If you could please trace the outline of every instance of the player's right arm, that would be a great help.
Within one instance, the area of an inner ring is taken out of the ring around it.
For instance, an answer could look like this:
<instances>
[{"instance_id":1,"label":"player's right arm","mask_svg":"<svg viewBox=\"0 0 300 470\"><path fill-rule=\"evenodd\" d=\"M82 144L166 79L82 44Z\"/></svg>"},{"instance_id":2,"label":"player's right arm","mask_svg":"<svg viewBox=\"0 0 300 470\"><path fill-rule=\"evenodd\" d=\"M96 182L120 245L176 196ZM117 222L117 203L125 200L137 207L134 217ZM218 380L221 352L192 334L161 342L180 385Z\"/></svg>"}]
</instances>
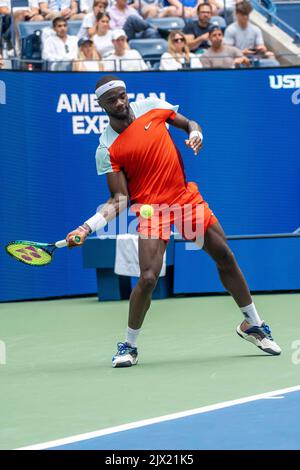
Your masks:
<instances>
[{"instance_id":1,"label":"player's right arm","mask_svg":"<svg viewBox=\"0 0 300 470\"><path fill-rule=\"evenodd\" d=\"M106 174L107 182L111 196L98 212L87 221L67 235L66 239L70 247L83 245L88 235L106 225L109 221L113 219L128 206L129 200L126 177L122 171ZM80 243L75 243L74 240L75 236L79 236L81 240ZM97 224L97 220L99 221L98 226L95 231Z\"/></svg>"}]
</instances>

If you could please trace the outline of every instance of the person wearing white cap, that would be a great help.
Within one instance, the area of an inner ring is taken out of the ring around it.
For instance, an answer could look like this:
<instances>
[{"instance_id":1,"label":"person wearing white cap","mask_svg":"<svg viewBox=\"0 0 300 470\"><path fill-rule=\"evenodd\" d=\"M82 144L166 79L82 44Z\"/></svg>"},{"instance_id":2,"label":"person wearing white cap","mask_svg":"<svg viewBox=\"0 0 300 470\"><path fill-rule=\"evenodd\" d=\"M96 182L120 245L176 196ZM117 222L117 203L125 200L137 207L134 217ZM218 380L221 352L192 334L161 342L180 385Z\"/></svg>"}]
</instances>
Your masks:
<instances>
[{"instance_id":1,"label":"person wearing white cap","mask_svg":"<svg viewBox=\"0 0 300 470\"><path fill-rule=\"evenodd\" d=\"M125 31L121 29L115 29L112 34L112 41L114 48L114 53L110 54L104 61L104 71L139 71L148 70L148 68L142 57L138 51L130 48L127 41L127 37Z\"/></svg>"}]
</instances>

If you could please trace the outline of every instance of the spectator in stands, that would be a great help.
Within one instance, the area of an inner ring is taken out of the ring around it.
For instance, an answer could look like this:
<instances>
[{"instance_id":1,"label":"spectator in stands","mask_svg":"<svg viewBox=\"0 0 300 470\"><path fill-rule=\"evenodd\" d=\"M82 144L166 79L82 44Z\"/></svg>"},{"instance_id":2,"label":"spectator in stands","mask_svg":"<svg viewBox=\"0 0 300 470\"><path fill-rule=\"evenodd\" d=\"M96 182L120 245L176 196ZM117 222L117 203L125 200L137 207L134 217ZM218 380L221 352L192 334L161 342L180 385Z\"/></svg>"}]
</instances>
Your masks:
<instances>
[{"instance_id":1,"label":"spectator in stands","mask_svg":"<svg viewBox=\"0 0 300 470\"><path fill-rule=\"evenodd\" d=\"M168 3L176 9L175 15L173 16L178 16L186 18L191 18L197 16L197 8L201 1L197 0L168 0Z\"/></svg>"},{"instance_id":2,"label":"spectator in stands","mask_svg":"<svg viewBox=\"0 0 300 470\"><path fill-rule=\"evenodd\" d=\"M94 42L97 52L103 57L114 52L114 47L112 41L112 31L110 28L110 17L108 13L99 13L97 16L96 33L92 38Z\"/></svg>"},{"instance_id":3,"label":"spectator in stands","mask_svg":"<svg viewBox=\"0 0 300 470\"><path fill-rule=\"evenodd\" d=\"M108 0L94 0L93 3L92 12L88 13L84 18L82 22L81 27L78 33L78 37L79 39L83 37L88 37L92 38L96 32L97 22L97 15L100 13L104 13L108 6Z\"/></svg>"},{"instance_id":4,"label":"spectator in stands","mask_svg":"<svg viewBox=\"0 0 300 470\"><path fill-rule=\"evenodd\" d=\"M0 52L0 69L4 68L4 61L2 57L2 55Z\"/></svg>"},{"instance_id":5,"label":"spectator in stands","mask_svg":"<svg viewBox=\"0 0 300 470\"><path fill-rule=\"evenodd\" d=\"M79 60L73 62L73 71L103 71L104 69L103 63L101 62L101 58L97 52L93 42L90 38L81 38L78 42L79 51L78 58Z\"/></svg>"},{"instance_id":6,"label":"spectator in stands","mask_svg":"<svg viewBox=\"0 0 300 470\"><path fill-rule=\"evenodd\" d=\"M139 52L133 49L130 49L127 40L126 34L124 30L117 29L113 31L113 35L112 38L115 51L107 57L104 61L104 67L105 71L139 71L148 70L147 66Z\"/></svg>"},{"instance_id":7,"label":"spectator in stands","mask_svg":"<svg viewBox=\"0 0 300 470\"><path fill-rule=\"evenodd\" d=\"M186 41L185 35L180 31L173 31L169 34L168 41L168 52L166 52L161 56L160 65L160 70L173 70L193 68L202 68L202 65L197 55L190 52L189 48Z\"/></svg>"},{"instance_id":8,"label":"spectator in stands","mask_svg":"<svg viewBox=\"0 0 300 470\"><path fill-rule=\"evenodd\" d=\"M114 5L107 10L110 15L111 21L111 28L114 29L122 29L128 17L132 15L140 16L136 9L131 6L129 6L127 0L116 0Z\"/></svg>"},{"instance_id":9,"label":"spectator in stands","mask_svg":"<svg viewBox=\"0 0 300 470\"><path fill-rule=\"evenodd\" d=\"M28 4L27 8L25 7L13 7L13 11L15 30L15 34L16 42L15 40L16 50L17 55L20 51L19 38L18 23L22 21L43 21L43 17L40 13L38 0L28 0Z\"/></svg>"},{"instance_id":10,"label":"spectator in stands","mask_svg":"<svg viewBox=\"0 0 300 470\"><path fill-rule=\"evenodd\" d=\"M198 20L192 21L186 24L183 30L186 36L188 47L189 45L190 50L196 52L200 49L206 49L211 46L208 41L209 39L209 30L210 22L212 15L212 6L207 3L203 3L198 6L197 9Z\"/></svg>"},{"instance_id":11,"label":"spectator in stands","mask_svg":"<svg viewBox=\"0 0 300 470\"><path fill-rule=\"evenodd\" d=\"M211 47L205 51L201 58L202 65L206 68L231 68L240 67L241 65L248 66L250 65L250 61L247 57L243 55L242 51L234 47L223 44L223 33L220 27L212 25L209 32L209 39L211 43Z\"/></svg>"},{"instance_id":12,"label":"spectator in stands","mask_svg":"<svg viewBox=\"0 0 300 470\"><path fill-rule=\"evenodd\" d=\"M163 1L159 0L134 0L133 6L138 10L141 8L140 12L144 19L151 18L159 18L166 17L179 16L177 13L177 8L174 6L162 6ZM191 0L196 1L198 0Z\"/></svg>"},{"instance_id":13,"label":"spectator in stands","mask_svg":"<svg viewBox=\"0 0 300 470\"><path fill-rule=\"evenodd\" d=\"M78 40L77 36L72 36L67 34L68 28L67 21L62 17L58 17L53 20L53 28L56 34L47 38L43 46L42 55L43 60L51 62L50 67L51 70L65 70L70 69L71 62L77 58L78 54Z\"/></svg>"},{"instance_id":14,"label":"spectator in stands","mask_svg":"<svg viewBox=\"0 0 300 470\"><path fill-rule=\"evenodd\" d=\"M52 20L58 17L63 18L66 20L80 20L84 18L84 14L78 12L78 5L76 0L41 0L39 4L40 11L45 20Z\"/></svg>"},{"instance_id":15,"label":"spectator in stands","mask_svg":"<svg viewBox=\"0 0 300 470\"><path fill-rule=\"evenodd\" d=\"M85 14L92 13L93 11L93 0L79 0L79 4L80 12Z\"/></svg>"},{"instance_id":16,"label":"spectator in stands","mask_svg":"<svg viewBox=\"0 0 300 470\"><path fill-rule=\"evenodd\" d=\"M3 48L4 44L4 42L8 45L7 49L12 49L11 36L11 27L10 29L11 22L11 18L10 14L11 14L10 0L0 0L0 15L4 15L2 17L2 28L0 40L0 44Z\"/></svg>"},{"instance_id":17,"label":"spectator in stands","mask_svg":"<svg viewBox=\"0 0 300 470\"><path fill-rule=\"evenodd\" d=\"M249 2L245 1L236 4L236 22L232 23L226 30L224 38L224 42L228 45L234 46L243 51L243 54L252 58L256 55L263 57L268 57L274 59L274 54L265 48L263 37L261 31L257 26L250 23L249 16L253 8Z\"/></svg>"}]
</instances>

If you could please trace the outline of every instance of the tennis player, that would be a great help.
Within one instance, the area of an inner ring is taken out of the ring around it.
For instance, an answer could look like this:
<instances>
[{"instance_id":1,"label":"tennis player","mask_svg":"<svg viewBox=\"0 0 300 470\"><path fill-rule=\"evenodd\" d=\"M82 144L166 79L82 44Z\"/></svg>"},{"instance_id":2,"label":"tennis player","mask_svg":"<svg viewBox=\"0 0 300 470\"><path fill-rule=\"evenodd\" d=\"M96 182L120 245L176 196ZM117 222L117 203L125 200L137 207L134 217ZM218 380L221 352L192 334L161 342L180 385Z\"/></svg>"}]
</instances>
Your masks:
<instances>
[{"instance_id":1,"label":"tennis player","mask_svg":"<svg viewBox=\"0 0 300 470\"><path fill-rule=\"evenodd\" d=\"M190 120L178 113L178 107L159 99L147 99L129 103L124 82L113 76L105 76L97 83L95 92L100 106L105 110L109 118L109 124L101 136L96 155L97 171L99 175L106 174L111 197L98 213L94 215L66 237L70 246L79 246L72 241L74 236L79 235L83 244L88 235L103 227L130 204L137 205L142 204L176 206L184 222L188 219L197 230L188 234L182 224L178 227L185 239L197 241L204 239L203 248L214 261L224 287L232 296L245 319L237 328L238 335L251 342L266 353L279 356L281 349L272 338L270 328L260 317L253 302L245 279L227 243L225 234L218 220L202 197L195 183L186 182L182 158L171 137L166 122L186 132L188 137L185 143L195 154L199 154L203 141L202 130L198 123ZM125 341L117 343L117 351L112 360L113 367L127 367L137 364L138 358L137 341L146 313L150 306L152 293L155 287L162 267L163 257L170 234L170 224L177 221L178 212L166 221L162 215L156 215L144 221L140 218L139 231L139 252L140 278L130 297L128 326ZM201 210L202 217L196 220L197 208Z\"/></svg>"}]
</instances>

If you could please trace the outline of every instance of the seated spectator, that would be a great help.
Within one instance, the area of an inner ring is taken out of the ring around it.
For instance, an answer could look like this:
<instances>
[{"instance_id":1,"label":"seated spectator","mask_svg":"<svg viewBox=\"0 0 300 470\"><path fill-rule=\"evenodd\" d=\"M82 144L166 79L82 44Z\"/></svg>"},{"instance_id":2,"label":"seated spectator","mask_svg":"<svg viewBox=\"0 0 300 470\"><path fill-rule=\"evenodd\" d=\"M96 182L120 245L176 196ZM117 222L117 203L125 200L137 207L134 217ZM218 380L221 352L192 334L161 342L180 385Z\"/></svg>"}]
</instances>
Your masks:
<instances>
[{"instance_id":1,"label":"seated spectator","mask_svg":"<svg viewBox=\"0 0 300 470\"><path fill-rule=\"evenodd\" d=\"M4 67L4 61L2 57L2 55L0 52L0 69L3 69Z\"/></svg>"},{"instance_id":2,"label":"seated spectator","mask_svg":"<svg viewBox=\"0 0 300 470\"><path fill-rule=\"evenodd\" d=\"M79 51L78 58L79 60L73 62L73 71L81 72L86 71L103 71L104 69L103 64L100 60L102 59L97 52L93 42L90 38L81 38L78 42Z\"/></svg>"},{"instance_id":3,"label":"seated spectator","mask_svg":"<svg viewBox=\"0 0 300 470\"><path fill-rule=\"evenodd\" d=\"M140 16L136 9L131 6L129 6L127 0L116 0L114 5L107 10L110 16L111 20L110 24L112 29L122 29L128 17L132 15Z\"/></svg>"},{"instance_id":4,"label":"seated spectator","mask_svg":"<svg viewBox=\"0 0 300 470\"><path fill-rule=\"evenodd\" d=\"M8 49L12 49L11 34L11 18L10 14L11 14L10 0L0 0L0 15L3 15L2 20L2 28L0 40L0 46L4 47L3 46L4 41L8 45Z\"/></svg>"},{"instance_id":5,"label":"seated spectator","mask_svg":"<svg viewBox=\"0 0 300 470\"><path fill-rule=\"evenodd\" d=\"M39 5L40 11L45 20L52 20L58 17L63 18L66 20L80 20L84 18L84 14L78 12L78 5L76 0L43 0L39 1Z\"/></svg>"},{"instance_id":6,"label":"seated spectator","mask_svg":"<svg viewBox=\"0 0 300 470\"><path fill-rule=\"evenodd\" d=\"M168 52L166 52L161 56L160 65L160 70L174 70L192 68L202 68L202 65L197 55L190 52L188 45L187 47L186 39L184 35L181 31L173 31L169 34L168 41Z\"/></svg>"},{"instance_id":7,"label":"seated spectator","mask_svg":"<svg viewBox=\"0 0 300 470\"><path fill-rule=\"evenodd\" d=\"M114 47L112 41L112 32L110 28L110 17L108 13L99 13L97 16L96 30L96 34L92 37L96 49L99 54L103 57L114 52Z\"/></svg>"},{"instance_id":8,"label":"seated spectator","mask_svg":"<svg viewBox=\"0 0 300 470\"><path fill-rule=\"evenodd\" d=\"M96 32L97 21L97 17L99 13L104 13L108 5L108 0L94 0L93 3L92 12L88 13L84 18L81 25L80 29L78 33L78 37L79 39L83 37L88 37L92 38Z\"/></svg>"},{"instance_id":9,"label":"seated spectator","mask_svg":"<svg viewBox=\"0 0 300 470\"><path fill-rule=\"evenodd\" d=\"M28 7L13 7L13 11L15 30L16 44L15 42L16 48L16 53L18 54L20 50L19 39L18 23L22 21L43 21L43 17L39 11L39 5L38 0L28 0Z\"/></svg>"},{"instance_id":10,"label":"seated spectator","mask_svg":"<svg viewBox=\"0 0 300 470\"><path fill-rule=\"evenodd\" d=\"M177 13L177 8L174 6L162 6L163 2L160 0L135 0L133 5L138 11L141 5L141 14L145 19L150 18L159 18L166 17L179 16Z\"/></svg>"},{"instance_id":11,"label":"seated spectator","mask_svg":"<svg viewBox=\"0 0 300 470\"><path fill-rule=\"evenodd\" d=\"M92 13L93 11L93 0L79 0L79 4L80 12L85 14Z\"/></svg>"},{"instance_id":12,"label":"seated spectator","mask_svg":"<svg viewBox=\"0 0 300 470\"><path fill-rule=\"evenodd\" d=\"M161 37L157 30L151 26L148 22L138 15L130 15L125 22L123 28L126 33L128 40L135 39L146 39L161 38Z\"/></svg>"},{"instance_id":13,"label":"seated spectator","mask_svg":"<svg viewBox=\"0 0 300 470\"><path fill-rule=\"evenodd\" d=\"M50 67L51 70L65 70L71 67L71 62L77 58L78 54L78 40L77 36L72 36L67 34L68 28L67 21L63 18L58 17L53 20L53 28L56 34L47 38L43 46L42 55L43 60L51 62Z\"/></svg>"},{"instance_id":14,"label":"seated spectator","mask_svg":"<svg viewBox=\"0 0 300 470\"><path fill-rule=\"evenodd\" d=\"M274 55L272 52L268 51L264 44L263 37L261 31L257 26L250 23L249 16L253 8L249 2L244 1L236 4L236 22L232 23L226 30L224 38L224 42L228 45L234 46L243 51L243 54L249 57L253 58L254 54L264 58L268 57L274 59Z\"/></svg>"},{"instance_id":15,"label":"seated spectator","mask_svg":"<svg viewBox=\"0 0 300 470\"><path fill-rule=\"evenodd\" d=\"M206 49L211 46L208 41L209 37L209 30L210 22L212 15L212 8L210 4L203 3L198 6L197 9L198 20L192 21L186 24L183 31L186 36L187 43L191 51L197 52L200 49Z\"/></svg>"},{"instance_id":16,"label":"seated spectator","mask_svg":"<svg viewBox=\"0 0 300 470\"><path fill-rule=\"evenodd\" d=\"M176 9L175 15L173 16L178 16L186 18L191 18L196 16L197 14L197 7L200 3L199 0L168 0L168 3Z\"/></svg>"},{"instance_id":17,"label":"seated spectator","mask_svg":"<svg viewBox=\"0 0 300 470\"><path fill-rule=\"evenodd\" d=\"M213 25L210 29L209 34L209 39L211 43L211 47L205 51L201 58L202 65L206 68L233 68L241 66L241 65L248 66L250 65L250 61L247 57L243 55L242 51L234 47L223 44L223 33L221 29L217 26Z\"/></svg>"},{"instance_id":18,"label":"seated spectator","mask_svg":"<svg viewBox=\"0 0 300 470\"><path fill-rule=\"evenodd\" d=\"M142 57L138 51L129 48L125 31L120 29L113 31L112 41L115 49L114 53L109 55L104 61L104 71L139 71L148 70L148 68Z\"/></svg>"}]
</instances>

